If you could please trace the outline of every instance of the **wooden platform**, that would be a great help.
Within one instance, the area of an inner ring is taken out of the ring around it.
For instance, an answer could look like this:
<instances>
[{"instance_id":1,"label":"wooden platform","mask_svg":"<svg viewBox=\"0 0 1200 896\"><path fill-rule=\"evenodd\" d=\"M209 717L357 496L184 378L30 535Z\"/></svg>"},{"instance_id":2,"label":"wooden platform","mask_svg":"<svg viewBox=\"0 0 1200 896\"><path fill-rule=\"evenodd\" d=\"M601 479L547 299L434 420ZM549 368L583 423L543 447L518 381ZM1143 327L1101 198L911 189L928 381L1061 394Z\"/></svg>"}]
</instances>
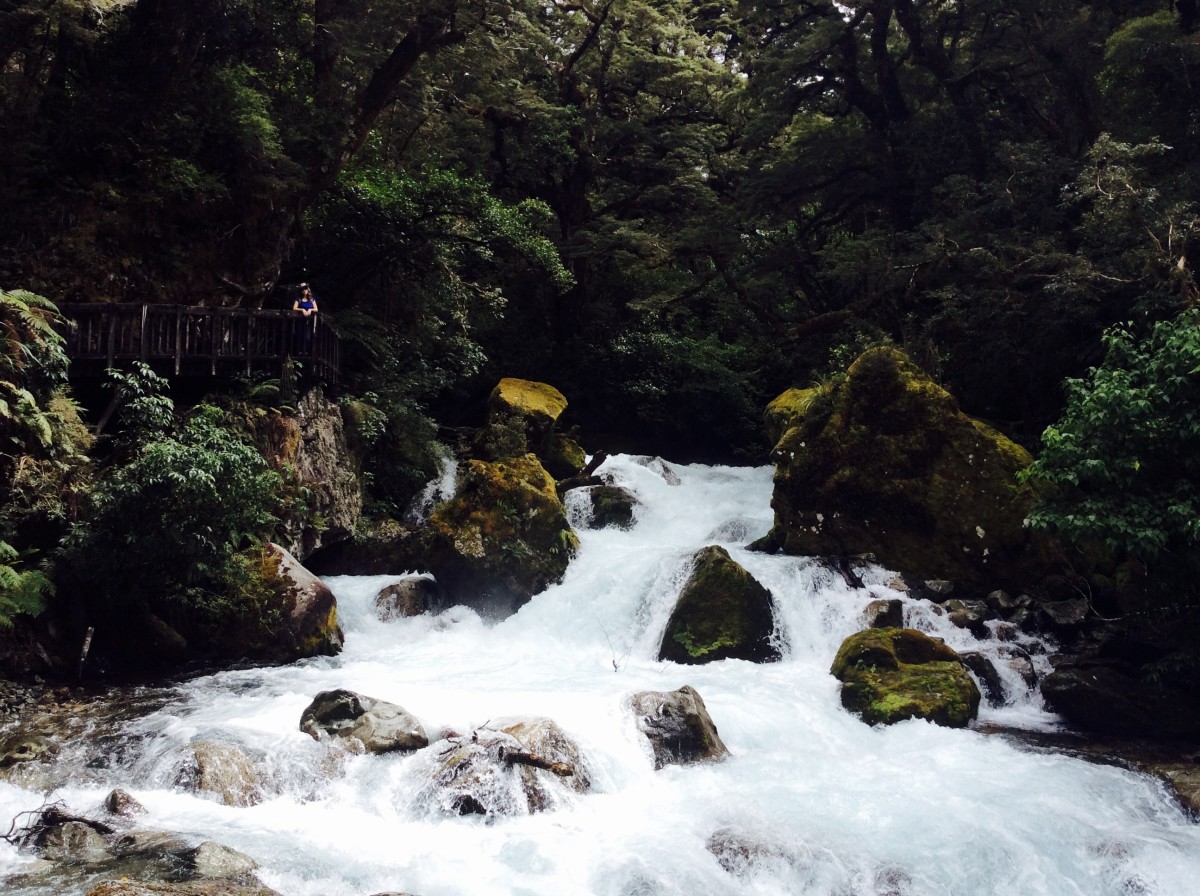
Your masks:
<instances>
[{"instance_id":1,"label":"wooden platform","mask_svg":"<svg viewBox=\"0 0 1200 896\"><path fill-rule=\"evenodd\" d=\"M339 341L335 330L319 315L306 319L292 311L211 308L173 305L123 304L68 304L59 307L62 314L76 325L66 335L73 376L99 376L109 367L124 368L134 360L143 361L160 374L179 377L229 377L259 372L280 376L287 361L300 362L305 374L326 382L336 382L339 368Z\"/></svg>"}]
</instances>

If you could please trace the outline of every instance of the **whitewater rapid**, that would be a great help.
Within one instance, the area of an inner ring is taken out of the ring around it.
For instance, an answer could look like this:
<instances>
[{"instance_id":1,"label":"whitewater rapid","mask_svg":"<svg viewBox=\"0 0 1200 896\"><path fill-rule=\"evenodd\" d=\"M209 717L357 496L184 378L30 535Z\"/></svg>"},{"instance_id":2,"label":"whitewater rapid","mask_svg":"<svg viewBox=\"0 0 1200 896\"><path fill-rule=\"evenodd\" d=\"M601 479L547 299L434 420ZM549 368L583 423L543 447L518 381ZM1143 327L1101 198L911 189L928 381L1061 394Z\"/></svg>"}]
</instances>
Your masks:
<instances>
[{"instance_id":1,"label":"whitewater rapid","mask_svg":"<svg viewBox=\"0 0 1200 896\"><path fill-rule=\"evenodd\" d=\"M818 896L1193 896L1200 880L1200 828L1147 776L1022 746L1012 739L914 721L873 729L842 709L829 666L842 639L862 627L863 609L876 598L903 598L907 623L934 633L959 650L980 649L973 637L892 588L889 571L868 567L860 590L815 560L749 553L744 546L770 529L771 470L673 465L659 459L609 458L601 472L639 497L634 529L579 530L581 547L563 582L538 595L511 618L492 625L466 609L384 623L374 617L372 597L399 576L329 578L346 636L343 654L280 667L222 672L173 688L164 707L84 738L61 756L51 795L78 811L94 811L111 788L126 788L149 810L142 825L218 840L257 859L260 879L286 896L357 896L398 891L426 896L659 896L812 894ZM340 687L401 704L430 732L465 731L511 716L551 717L581 746L591 772L593 793L563 795L556 811L511 817L445 817L421 794L429 759L421 754L340 757L298 730L300 714L318 691ZM654 660L672 604L696 549L720 543L773 593L784 659L766 666L731 660L692 668ZM700 692L731 755L725 762L654 770L651 754L622 703L635 690L672 690L688 683ZM188 743L218 739L242 746L264 771L266 797L258 806L233 808L173 786ZM981 708L980 724L1047 730L1059 726L1035 693L1017 686L1008 706ZM47 794L17 783L0 783L0 822L41 805ZM710 847L714 837L756 844L737 862L720 862ZM32 859L0 841L0 878L27 869ZM18 896L71 895L24 882L3 891ZM578 504L570 509L581 525L587 510Z\"/></svg>"}]
</instances>

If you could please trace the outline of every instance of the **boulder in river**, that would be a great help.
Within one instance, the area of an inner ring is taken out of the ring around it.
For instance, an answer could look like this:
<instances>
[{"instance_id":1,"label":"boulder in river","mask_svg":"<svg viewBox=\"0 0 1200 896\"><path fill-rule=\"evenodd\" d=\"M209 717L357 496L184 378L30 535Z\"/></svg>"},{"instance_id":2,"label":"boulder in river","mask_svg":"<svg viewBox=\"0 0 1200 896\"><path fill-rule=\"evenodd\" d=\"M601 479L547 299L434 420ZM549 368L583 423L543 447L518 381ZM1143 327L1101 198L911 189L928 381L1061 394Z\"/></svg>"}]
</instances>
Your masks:
<instances>
[{"instance_id":1,"label":"boulder in river","mask_svg":"<svg viewBox=\"0 0 1200 896\"><path fill-rule=\"evenodd\" d=\"M422 615L434 609L440 601L440 590L436 581L424 576L414 576L386 586L376 595L373 604L376 617L385 622L403 618Z\"/></svg>"},{"instance_id":2,"label":"boulder in river","mask_svg":"<svg viewBox=\"0 0 1200 896\"><path fill-rule=\"evenodd\" d=\"M278 892L254 881L242 882L217 881L167 882L143 882L127 880L116 880L100 883L88 890L85 896L281 896Z\"/></svg>"},{"instance_id":3,"label":"boulder in river","mask_svg":"<svg viewBox=\"0 0 1200 896\"><path fill-rule=\"evenodd\" d=\"M429 740L420 722L400 706L343 689L319 692L302 714L299 728L314 738L330 737L349 742L369 753L418 750L428 745Z\"/></svg>"},{"instance_id":4,"label":"boulder in river","mask_svg":"<svg viewBox=\"0 0 1200 896\"><path fill-rule=\"evenodd\" d=\"M551 478L533 453L497 462L470 460L463 465L458 493L431 513L426 534L428 566L449 598L495 616L508 616L544 588L560 581L579 544Z\"/></svg>"},{"instance_id":5,"label":"boulder in river","mask_svg":"<svg viewBox=\"0 0 1200 896\"><path fill-rule=\"evenodd\" d=\"M1200 703L1194 690L1186 686L1179 687L1168 681L1149 683L1141 672L1127 663L1086 656L1056 667L1042 682L1042 693L1049 708L1065 717L1069 723L1089 732L1162 738L1200 738Z\"/></svg>"},{"instance_id":6,"label":"boulder in river","mask_svg":"<svg viewBox=\"0 0 1200 896\"><path fill-rule=\"evenodd\" d=\"M592 784L587 764L577 744L552 720L543 718L500 720L477 729L467 736L452 735L434 744L429 751L433 756L429 782L418 799L442 813L452 815L521 815L552 810L571 795L589 792Z\"/></svg>"},{"instance_id":7,"label":"boulder in river","mask_svg":"<svg viewBox=\"0 0 1200 896\"><path fill-rule=\"evenodd\" d=\"M553 455L555 427L560 416L567 407L567 401L560 391L548 384L515 378L502 378L489 396L487 407L487 421L476 437L473 448L474 456L487 460L499 460L532 452L545 460Z\"/></svg>"},{"instance_id":8,"label":"boulder in river","mask_svg":"<svg viewBox=\"0 0 1200 896\"><path fill-rule=\"evenodd\" d=\"M841 703L869 724L890 724L910 718L920 718L950 727L965 727L976 715L981 698L980 691L953 649L916 629L867 629L845 639L836 656L830 672L842 682Z\"/></svg>"},{"instance_id":9,"label":"boulder in river","mask_svg":"<svg viewBox=\"0 0 1200 896\"><path fill-rule=\"evenodd\" d=\"M176 783L188 790L215 795L227 806L244 807L258 804L263 798L262 778L249 754L238 745L214 740L200 740L190 744L185 762L178 775Z\"/></svg>"},{"instance_id":10,"label":"boulder in river","mask_svg":"<svg viewBox=\"0 0 1200 896\"><path fill-rule=\"evenodd\" d=\"M823 395L790 402L791 412L780 417L788 427L775 447L774 540L789 554L846 556L870 554L883 566L953 580L980 592L1005 584L1037 581L1062 566L1047 540L1030 532L1024 524L1035 501L1031 489L1018 481L1018 474L1032 462L1029 454L1002 434L961 412L955 399L898 350L880 346L864 352L851 366L843 380Z\"/></svg>"},{"instance_id":11,"label":"boulder in river","mask_svg":"<svg viewBox=\"0 0 1200 896\"><path fill-rule=\"evenodd\" d=\"M772 641L774 618L770 593L721 546L708 546L694 555L692 572L682 589L669 619L659 650L658 659L688 664L699 664L730 658L761 662L779 660L779 649Z\"/></svg>"},{"instance_id":12,"label":"boulder in river","mask_svg":"<svg viewBox=\"0 0 1200 896\"><path fill-rule=\"evenodd\" d=\"M702 698L694 688L685 685L677 690L669 692L649 691L635 693L628 698L627 705L634 715L637 728L649 741L656 771L668 765L681 765L722 759L728 755L728 750L720 738L717 727L709 714Z\"/></svg>"}]
</instances>

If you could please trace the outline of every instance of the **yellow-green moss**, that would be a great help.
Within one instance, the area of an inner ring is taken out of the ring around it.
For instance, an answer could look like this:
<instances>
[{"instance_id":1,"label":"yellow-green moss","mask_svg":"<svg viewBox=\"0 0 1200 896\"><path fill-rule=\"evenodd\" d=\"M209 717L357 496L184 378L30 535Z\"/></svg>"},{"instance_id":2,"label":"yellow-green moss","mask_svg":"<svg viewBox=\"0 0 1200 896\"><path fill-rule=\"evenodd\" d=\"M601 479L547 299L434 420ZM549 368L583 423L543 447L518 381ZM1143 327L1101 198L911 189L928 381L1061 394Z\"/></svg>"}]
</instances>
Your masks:
<instances>
[{"instance_id":1,"label":"yellow-green moss","mask_svg":"<svg viewBox=\"0 0 1200 896\"><path fill-rule=\"evenodd\" d=\"M567 406L567 401L560 391L548 384L514 378L502 378L489 397L489 408L505 408L517 411L524 415L542 417L555 422Z\"/></svg>"},{"instance_id":2,"label":"yellow-green moss","mask_svg":"<svg viewBox=\"0 0 1200 896\"><path fill-rule=\"evenodd\" d=\"M865 630L846 639L841 645L830 672L842 682L842 704L871 724L889 724L909 718L923 718L948 727L964 727L976 716L981 693L952 648L915 630L886 628Z\"/></svg>"},{"instance_id":3,"label":"yellow-green moss","mask_svg":"<svg viewBox=\"0 0 1200 896\"><path fill-rule=\"evenodd\" d=\"M764 417L767 432L772 444L776 444L788 430L799 423L822 397L828 395L829 388L822 386L805 389L792 388L779 395L767 405Z\"/></svg>"}]
</instances>

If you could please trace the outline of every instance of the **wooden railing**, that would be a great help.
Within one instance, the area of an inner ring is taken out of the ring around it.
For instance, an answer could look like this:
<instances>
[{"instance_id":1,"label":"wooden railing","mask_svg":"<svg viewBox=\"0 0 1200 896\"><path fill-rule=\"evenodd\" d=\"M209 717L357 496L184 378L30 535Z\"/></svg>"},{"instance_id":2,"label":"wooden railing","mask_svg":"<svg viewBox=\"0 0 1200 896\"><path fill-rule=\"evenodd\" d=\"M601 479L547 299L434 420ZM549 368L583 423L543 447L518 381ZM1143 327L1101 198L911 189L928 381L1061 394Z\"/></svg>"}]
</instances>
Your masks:
<instances>
[{"instance_id":1,"label":"wooden railing","mask_svg":"<svg viewBox=\"0 0 1200 896\"><path fill-rule=\"evenodd\" d=\"M335 331L320 314L306 318L292 311L233 309L168 305L114 304L67 304L59 309L74 325L65 336L74 374L98 373L109 367L120 367L139 359L159 372L181 376L228 376L258 372L282 375L284 363L292 359L302 364L305 373L327 382L336 381L339 367L339 341Z\"/></svg>"}]
</instances>

